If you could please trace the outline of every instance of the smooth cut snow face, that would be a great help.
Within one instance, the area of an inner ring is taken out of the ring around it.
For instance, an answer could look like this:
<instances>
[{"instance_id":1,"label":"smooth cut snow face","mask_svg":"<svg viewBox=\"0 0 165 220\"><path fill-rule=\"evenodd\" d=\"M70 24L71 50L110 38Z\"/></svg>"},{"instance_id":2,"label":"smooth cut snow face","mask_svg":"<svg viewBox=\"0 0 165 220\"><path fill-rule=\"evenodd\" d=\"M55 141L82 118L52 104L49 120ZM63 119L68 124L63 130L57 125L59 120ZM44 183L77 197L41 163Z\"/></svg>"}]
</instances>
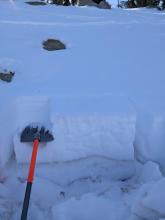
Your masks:
<instances>
[{"instance_id":1,"label":"smooth cut snow face","mask_svg":"<svg viewBox=\"0 0 165 220\"><path fill-rule=\"evenodd\" d=\"M21 129L25 127L28 124L40 122L41 123L49 128L48 124L51 120L52 132L55 138L56 139L52 142L42 144L39 150L38 159L38 163L47 162L62 162L75 160L88 157L97 156L105 157L114 160L125 161L134 160L134 154L133 143L135 136L135 128L136 116L130 102L125 97L115 96L77 96L67 97L55 97L50 108L48 100L40 97L28 98L20 99L19 102L17 114L17 123L20 131L15 133L14 143L17 162L21 163L28 162L31 154L31 148L29 143L20 143L20 135ZM119 108L122 103L122 109Z\"/></svg>"}]
</instances>

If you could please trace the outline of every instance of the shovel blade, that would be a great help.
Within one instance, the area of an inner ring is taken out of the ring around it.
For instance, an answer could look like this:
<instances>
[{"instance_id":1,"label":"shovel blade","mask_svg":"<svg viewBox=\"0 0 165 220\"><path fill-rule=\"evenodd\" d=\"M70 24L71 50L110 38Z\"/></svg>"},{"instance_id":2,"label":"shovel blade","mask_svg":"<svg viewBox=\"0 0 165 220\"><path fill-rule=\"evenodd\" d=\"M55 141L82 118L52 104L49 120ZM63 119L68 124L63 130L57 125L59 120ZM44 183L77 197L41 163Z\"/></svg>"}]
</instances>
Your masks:
<instances>
[{"instance_id":1,"label":"shovel blade","mask_svg":"<svg viewBox=\"0 0 165 220\"><path fill-rule=\"evenodd\" d=\"M41 142L49 142L54 140L54 138L51 132L50 131L45 129L45 127L43 127L39 128L38 126L34 127L32 126L29 126L25 127L21 134L20 141L23 142L32 142L36 139L38 139L40 143Z\"/></svg>"}]
</instances>

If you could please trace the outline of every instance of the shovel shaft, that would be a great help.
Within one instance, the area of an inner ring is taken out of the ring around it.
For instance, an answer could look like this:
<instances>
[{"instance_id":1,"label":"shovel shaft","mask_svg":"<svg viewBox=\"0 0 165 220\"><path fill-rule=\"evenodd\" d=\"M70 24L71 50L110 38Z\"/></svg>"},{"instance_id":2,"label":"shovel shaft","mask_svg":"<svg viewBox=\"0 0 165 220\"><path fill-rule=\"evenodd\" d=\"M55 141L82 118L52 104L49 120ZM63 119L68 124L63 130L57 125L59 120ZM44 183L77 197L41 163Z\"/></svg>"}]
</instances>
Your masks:
<instances>
[{"instance_id":1,"label":"shovel shaft","mask_svg":"<svg viewBox=\"0 0 165 220\"><path fill-rule=\"evenodd\" d=\"M37 154L38 150L39 140L37 139L35 139L34 142L32 154L31 159L29 171L28 178L28 182L31 183L33 182L34 174L36 163Z\"/></svg>"},{"instance_id":2,"label":"shovel shaft","mask_svg":"<svg viewBox=\"0 0 165 220\"><path fill-rule=\"evenodd\" d=\"M23 205L21 217L21 220L26 220L27 218L28 209L29 205L30 197L32 185L32 183L27 183L25 195Z\"/></svg>"},{"instance_id":3,"label":"shovel shaft","mask_svg":"<svg viewBox=\"0 0 165 220\"><path fill-rule=\"evenodd\" d=\"M27 183L25 195L23 205L21 217L21 220L27 220L28 209L29 205L31 191L33 180L34 174L36 163L37 153L38 149L39 141L38 139L35 139L34 142L32 154L31 159L29 171Z\"/></svg>"}]
</instances>

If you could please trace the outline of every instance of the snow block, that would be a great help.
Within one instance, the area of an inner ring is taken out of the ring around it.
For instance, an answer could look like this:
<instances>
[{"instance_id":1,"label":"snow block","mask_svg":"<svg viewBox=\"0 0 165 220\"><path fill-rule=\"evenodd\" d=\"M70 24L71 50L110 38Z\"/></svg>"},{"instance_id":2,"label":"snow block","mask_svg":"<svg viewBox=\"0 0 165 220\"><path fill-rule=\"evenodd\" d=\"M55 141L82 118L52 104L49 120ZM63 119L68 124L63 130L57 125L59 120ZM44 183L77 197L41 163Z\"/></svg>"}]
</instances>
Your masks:
<instances>
[{"instance_id":1,"label":"snow block","mask_svg":"<svg viewBox=\"0 0 165 220\"><path fill-rule=\"evenodd\" d=\"M136 177L138 177L137 180L139 183L146 183L154 181L158 181L159 180L163 177L161 171L160 173L159 165L153 162L150 161L146 163L147 164L142 165L142 168L138 176Z\"/></svg>"},{"instance_id":2,"label":"snow block","mask_svg":"<svg viewBox=\"0 0 165 220\"><path fill-rule=\"evenodd\" d=\"M18 98L17 103L17 129L18 127L19 131L22 131L22 127L23 128L30 124L35 124L44 125L45 127L50 126L50 109L49 98L44 96L45 97L39 96L40 97L34 96L24 96L26 97L22 97Z\"/></svg>"},{"instance_id":3,"label":"snow block","mask_svg":"<svg viewBox=\"0 0 165 220\"><path fill-rule=\"evenodd\" d=\"M83 97L79 96L75 97L59 96L61 97L54 97L51 103L51 116L52 130L55 140L46 144L42 143L40 145L37 159L38 167L36 172L39 177L44 177L55 181L59 181L59 184L65 184L79 178L84 178L94 176L98 176L115 179L122 179L129 178L135 172L134 161L134 151L133 144L135 133L135 127L136 115L131 105L127 99L122 97L111 96ZM18 131L14 138L14 142L16 158L18 164L25 164L29 163L31 157L32 147L32 143L20 143L20 134ZM26 116L21 119L20 122L21 127L31 120ZM43 171L45 165L51 172ZM47 118L46 111L42 115ZM53 165L48 168L48 163ZM43 167L39 165L43 163ZM42 108L46 109L47 107Z\"/></svg>"},{"instance_id":4,"label":"snow block","mask_svg":"<svg viewBox=\"0 0 165 220\"><path fill-rule=\"evenodd\" d=\"M53 105L52 106L53 114L51 118L51 122L53 125L52 132L55 138L55 141L40 145L38 156L38 163L59 162L70 161L93 156L105 157L114 160L125 161L134 160L134 153L133 144L135 133L135 123L136 117L131 105L126 98L123 101L123 97L115 97L112 96L108 97L87 97L83 98L79 97L70 98L64 97L54 99ZM50 121L48 116L49 112L47 105L47 101L43 100L38 102L34 99L35 104L25 101L22 107L20 104L20 109L22 113L20 120L20 127L27 125L29 123L40 121L44 123ZM31 151L31 144L27 143L20 143L19 139L20 133L16 133L14 140L15 150L17 162L22 163L29 162Z\"/></svg>"}]
</instances>

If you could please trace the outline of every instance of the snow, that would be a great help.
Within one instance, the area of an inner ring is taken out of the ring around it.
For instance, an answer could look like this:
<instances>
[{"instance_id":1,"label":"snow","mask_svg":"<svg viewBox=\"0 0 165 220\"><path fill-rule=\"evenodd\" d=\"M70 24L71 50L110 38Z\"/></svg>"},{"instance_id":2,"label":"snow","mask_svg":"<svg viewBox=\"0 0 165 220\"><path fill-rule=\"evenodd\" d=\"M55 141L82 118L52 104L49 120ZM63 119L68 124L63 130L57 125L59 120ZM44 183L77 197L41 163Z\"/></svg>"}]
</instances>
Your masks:
<instances>
[{"instance_id":1,"label":"snow","mask_svg":"<svg viewBox=\"0 0 165 220\"><path fill-rule=\"evenodd\" d=\"M53 215L54 219L63 220L67 220L65 219L72 220L77 220L75 219L86 220L92 219L101 220L99 219L108 220L109 218L113 218L113 217L111 213L110 205L106 199L97 197L96 195L92 195L88 194L79 199L77 199L77 200L73 198L60 205L58 208L58 206L53 208Z\"/></svg>"},{"instance_id":2,"label":"snow","mask_svg":"<svg viewBox=\"0 0 165 220\"><path fill-rule=\"evenodd\" d=\"M132 202L132 198L134 193L133 190L126 188L125 189L132 191L127 195L123 192L124 188L123 189L121 185L117 183L113 183L111 186L110 183L108 188L102 192L97 194L97 195L93 193L88 193L80 197L73 197L70 199L62 202L58 205L56 205L52 208L53 218L54 219L63 220L68 219L72 219L74 220L78 218L78 219L85 220L94 219L98 220L100 219L107 220L109 219L116 220L124 218L124 219L128 219L129 213L129 206L128 204Z\"/></svg>"},{"instance_id":3,"label":"snow","mask_svg":"<svg viewBox=\"0 0 165 220\"><path fill-rule=\"evenodd\" d=\"M163 206L165 197L164 193L165 181L163 176L165 172L164 153L164 128L165 122L164 81L164 59L165 13L152 9L123 10L115 8L111 10L102 10L92 7L66 7L50 5L33 7L18 0L11 3L11 1L0 1L0 71L6 69L16 72L12 82L8 83L0 81L0 171L0 218L5 220L9 219L14 220L19 219L24 195L29 161L32 148L31 144L22 144L19 140L20 133L27 124L35 123L43 124L53 132L55 139L52 143L40 145L28 217L32 220L53 219L80 219L143 220L157 220L165 218ZM66 45L66 50L51 52L42 49L42 42L49 38L61 39Z\"/></svg>"},{"instance_id":4,"label":"snow","mask_svg":"<svg viewBox=\"0 0 165 220\"><path fill-rule=\"evenodd\" d=\"M138 168L139 175L137 172L137 177L138 177L137 181L144 184L145 183L151 182L153 181L157 181L161 179L162 177L162 173L160 171L158 164L157 164L153 162L150 161L145 164L139 169Z\"/></svg>"},{"instance_id":5,"label":"snow","mask_svg":"<svg viewBox=\"0 0 165 220\"><path fill-rule=\"evenodd\" d=\"M87 97L86 96L80 97L68 97L68 101L65 96L60 98L56 97L54 100L54 106L51 107L52 117L50 114L48 99L43 99L42 97L26 98L21 99L18 106L18 117L17 122L19 130L21 132L24 127L28 124L40 122L41 124L46 125L50 123L52 126L52 132L55 138L53 142L41 144L38 155L38 162L59 162L70 161L93 156L107 157L113 160L125 161L134 160L134 155L133 142L135 135L135 125L136 117L132 107L128 100L122 97L113 96ZM31 155L31 148L29 143L21 143L19 140L21 134L17 133L14 139L15 153L17 162L21 163L28 162ZM87 106L84 111L83 106ZM122 103L122 109L119 108ZM76 114L77 109L81 109L77 112Z\"/></svg>"},{"instance_id":6,"label":"snow","mask_svg":"<svg viewBox=\"0 0 165 220\"><path fill-rule=\"evenodd\" d=\"M125 161L111 160L107 158L103 157L93 157L95 156L72 161L55 163L45 164L38 164L36 171L36 176L50 180L59 185L67 185L73 183L78 180L81 179L85 179L96 182L99 181L123 180L124 180L134 175L135 169L135 165L134 161ZM28 168L26 164L22 165L23 164L18 164L16 170L17 175L22 178L25 179L27 175L27 172Z\"/></svg>"},{"instance_id":7,"label":"snow","mask_svg":"<svg viewBox=\"0 0 165 220\"><path fill-rule=\"evenodd\" d=\"M133 215L139 216L139 218L150 220L156 220L160 218L165 216L164 203L165 196L164 193L164 188L165 180L163 177L162 179L156 182L152 182L145 185L141 188L137 197L132 211L135 214Z\"/></svg>"},{"instance_id":8,"label":"snow","mask_svg":"<svg viewBox=\"0 0 165 220\"><path fill-rule=\"evenodd\" d=\"M161 166L161 170L165 173L165 165L163 153L164 152L165 132L165 121L164 112L160 112L160 109L159 112L157 112L153 114L143 114L143 116L140 116L140 120L136 120L138 121L137 125L137 129L135 143L135 149L137 157L137 158L143 162L150 160L157 162Z\"/></svg>"}]
</instances>

